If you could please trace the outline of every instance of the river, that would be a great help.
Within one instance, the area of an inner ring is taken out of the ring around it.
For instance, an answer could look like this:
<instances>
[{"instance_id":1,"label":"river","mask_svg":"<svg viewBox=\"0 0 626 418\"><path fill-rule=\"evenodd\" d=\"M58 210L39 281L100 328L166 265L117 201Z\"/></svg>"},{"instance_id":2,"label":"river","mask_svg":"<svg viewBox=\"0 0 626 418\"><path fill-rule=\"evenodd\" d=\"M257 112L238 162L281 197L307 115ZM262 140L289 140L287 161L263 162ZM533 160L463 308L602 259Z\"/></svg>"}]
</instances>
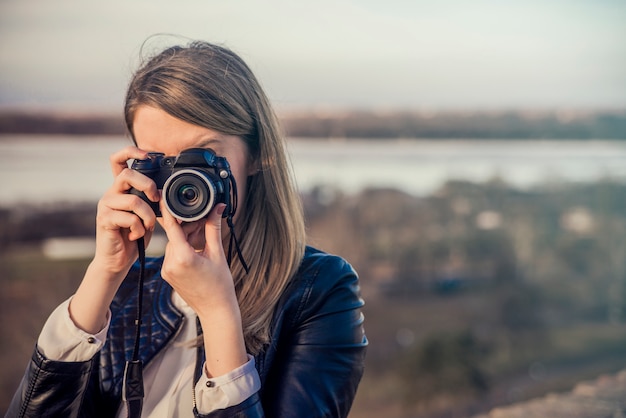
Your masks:
<instances>
[{"instance_id":1,"label":"river","mask_svg":"<svg viewBox=\"0 0 626 418\"><path fill-rule=\"evenodd\" d=\"M448 180L459 179L481 182L498 177L515 187L526 188L549 181L590 182L605 178L626 180L626 141L475 140L348 140L290 139L289 149L298 185L303 192L317 185L330 185L348 193L355 193L367 187L394 187L416 195L430 194ZM2 135L0 139L0 206L57 202L96 201L111 183L112 177L107 156L130 142L122 137L84 136L52 136Z\"/></svg>"}]
</instances>

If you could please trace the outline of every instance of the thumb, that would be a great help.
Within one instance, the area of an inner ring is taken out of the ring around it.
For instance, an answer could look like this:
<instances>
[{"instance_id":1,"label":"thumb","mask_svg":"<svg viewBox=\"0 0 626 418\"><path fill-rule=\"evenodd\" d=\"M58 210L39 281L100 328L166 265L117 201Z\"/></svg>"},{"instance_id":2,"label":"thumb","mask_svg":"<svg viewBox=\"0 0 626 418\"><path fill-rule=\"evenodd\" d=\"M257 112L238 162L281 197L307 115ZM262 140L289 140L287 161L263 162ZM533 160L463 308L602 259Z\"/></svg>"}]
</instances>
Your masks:
<instances>
[{"instance_id":1,"label":"thumb","mask_svg":"<svg viewBox=\"0 0 626 418\"><path fill-rule=\"evenodd\" d=\"M222 214L226 208L226 204L220 203L212 210L205 224L205 237L206 245L208 249L213 248L222 248L222 237L221 233L222 223Z\"/></svg>"}]
</instances>

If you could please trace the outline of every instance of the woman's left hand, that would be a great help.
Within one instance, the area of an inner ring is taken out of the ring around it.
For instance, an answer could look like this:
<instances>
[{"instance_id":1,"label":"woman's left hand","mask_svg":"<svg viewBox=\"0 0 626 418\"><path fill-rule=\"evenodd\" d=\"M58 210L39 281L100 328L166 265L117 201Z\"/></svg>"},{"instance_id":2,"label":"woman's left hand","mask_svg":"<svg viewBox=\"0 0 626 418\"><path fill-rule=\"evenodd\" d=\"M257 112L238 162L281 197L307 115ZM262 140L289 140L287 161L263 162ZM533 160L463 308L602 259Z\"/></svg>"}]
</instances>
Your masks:
<instances>
[{"instance_id":1,"label":"woman's left hand","mask_svg":"<svg viewBox=\"0 0 626 418\"><path fill-rule=\"evenodd\" d=\"M204 239L192 236L197 234L201 224L196 225L192 228L185 228L162 204L161 209L163 220L162 225L167 235L168 241L165 251L165 256L162 267L162 276L200 317L212 311L232 307L233 301L236 305L236 298L232 276L223 249L221 228L222 222L222 214L227 205L220 203L211 211L204 225ZM193 247L201 245L204 240L204 246L201 248Z\"/></svg>"},{"instance_id":2,"label":"woman's left hand","mask_svg":"<svg viewBox=\"0 0 626 418\"><path fill-rule=\"evenodd\" d=\"M221 230L222 222L222 214L225 209L226 204L218 204L211 212L204 226L204 240L197 239L197 228L185 229L169 212L161 202L162 224L168 238L161 274L164 278L197 314L203 329L205 356L205 371L209 377L220 376L248 362L241 320L241 315L235 291L233 279L224 253ZM198 245L204 241L203 248L193 248Z\"/></svg>"}]
</instances>

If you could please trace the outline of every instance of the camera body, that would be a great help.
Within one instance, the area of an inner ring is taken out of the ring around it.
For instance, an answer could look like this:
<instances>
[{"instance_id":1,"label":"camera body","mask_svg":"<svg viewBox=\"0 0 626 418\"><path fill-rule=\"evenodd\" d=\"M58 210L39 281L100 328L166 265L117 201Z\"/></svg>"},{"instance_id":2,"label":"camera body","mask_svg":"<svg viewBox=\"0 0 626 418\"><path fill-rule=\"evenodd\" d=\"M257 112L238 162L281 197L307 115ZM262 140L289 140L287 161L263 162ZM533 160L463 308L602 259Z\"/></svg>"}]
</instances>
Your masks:
<instances>
[{"instance_id":1,"label":"camera body","mask_svg":"<svg viewBox=\"0 0 626 418\"><path fill-rule=\"evenodd\" d=\"M178 156L167 156L162 153L150 153L147 159L133 161L131 168L140 172L153 180L159 190L162 190L162 198L167 209L176 218L182 221L191 222L206 217L215 205L224 202L227 206L222 216L225 217L234 215L233 197L231 193L234 184L234 180L227 160L223 157L219 157L211 149L193 148L182 151ZM140 197L150 205L157 216L161 216L158 202L151 202L144 193L132 187L129 192Z\"/></svg>"}]
</instances>

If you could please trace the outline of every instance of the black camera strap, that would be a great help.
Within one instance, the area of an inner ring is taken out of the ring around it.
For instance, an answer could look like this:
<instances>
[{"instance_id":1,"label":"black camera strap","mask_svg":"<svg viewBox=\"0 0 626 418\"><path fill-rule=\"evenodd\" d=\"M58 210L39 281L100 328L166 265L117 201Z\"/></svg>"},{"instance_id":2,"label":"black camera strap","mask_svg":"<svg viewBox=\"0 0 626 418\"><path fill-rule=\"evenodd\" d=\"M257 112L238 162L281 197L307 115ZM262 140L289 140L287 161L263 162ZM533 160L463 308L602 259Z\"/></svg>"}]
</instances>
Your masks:
<instances>
[{"instance_id":1,"label":"black camera strap","mask_svg":"<svg viewBox=\"0 0 626 418\"><path fill-rule=\"evenodd\" d=\"M140 418L143 404L144 391L143 384L143 365L141 360L139 360L139 347L143 300L143 289L145 270L145 242L142 236L137 241L140 266L138 283L137 308L135 322L135 336L133 352L131 360L126 362L124 373L122 392L122 399L126 405L128 413L128 418Z\"/></svg>"},{"instance_id":2,"label":"black camera strap","mask_svg":"<svg viewBox=\"0 0 626 418\"><path fill-rule=\"evenodd\" d=\"M229 211L227 215L227 222L230 232L229 245L227 257L227 261L229 266L231 265L233 248L233 244L237 254L237 255L247 275L249 272L249 267L245 261L240 248L239 242L236 236L235 229L233 221L233 217L237 210L238 198L236 180L235 182L234 176L230 175L231 193L231 203L227 210Z\"/></svg>"},{"instance_id":3,"label":"black camera strap","mask_svg":"<svg viewBox=\"0 0 626 418\"><path fill-rule=\"evenodd\" d=\"M232 219L232 215L227 217L227 221L230 231L229 247L228 252L227 261L230 266L232 258L232 249L234 244L238 257L244 269L247 274L249 273L249 268L242 255L238 240L237 240Z\"/></svg>"}]
</instances>

